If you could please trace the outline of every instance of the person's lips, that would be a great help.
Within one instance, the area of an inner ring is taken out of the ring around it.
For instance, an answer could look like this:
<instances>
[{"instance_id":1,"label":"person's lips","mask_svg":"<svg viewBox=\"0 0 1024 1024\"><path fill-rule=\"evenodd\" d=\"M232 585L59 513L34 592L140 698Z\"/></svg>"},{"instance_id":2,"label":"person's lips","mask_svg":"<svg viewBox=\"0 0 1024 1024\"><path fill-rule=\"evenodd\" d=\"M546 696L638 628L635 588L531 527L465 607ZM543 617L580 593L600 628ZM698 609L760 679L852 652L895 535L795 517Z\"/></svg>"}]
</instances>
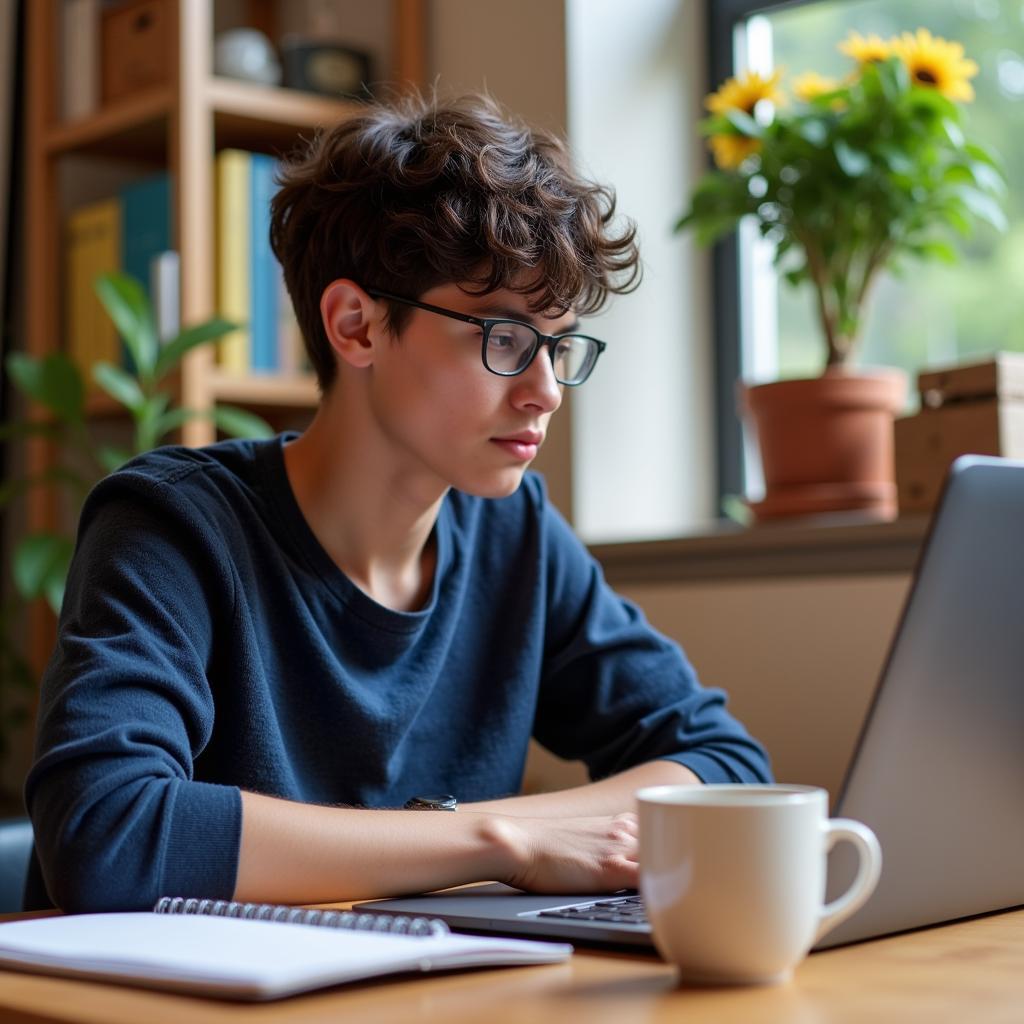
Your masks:
<instances>
[{"instance_id":1,"label":"person's lips","mask_svg":"<svg viewBox=\"0 0 1024 1024\"><path fill-rule=\"evenodd\" d=\"M535 458L540 445L544 440L544 434L538 431L523 431L510 435L492 438L492 442L514 457L521 461L530 461Z\"/></svg>"}]
</instances>

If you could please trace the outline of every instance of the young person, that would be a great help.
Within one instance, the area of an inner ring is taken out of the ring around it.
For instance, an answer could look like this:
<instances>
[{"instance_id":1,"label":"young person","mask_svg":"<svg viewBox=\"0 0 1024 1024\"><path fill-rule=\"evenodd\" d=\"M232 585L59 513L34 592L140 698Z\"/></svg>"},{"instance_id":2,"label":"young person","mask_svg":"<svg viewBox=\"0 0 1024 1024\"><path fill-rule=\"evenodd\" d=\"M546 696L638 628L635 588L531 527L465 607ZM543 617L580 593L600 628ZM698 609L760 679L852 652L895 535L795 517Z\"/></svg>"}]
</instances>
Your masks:
<instances>
[{"instance_id":1,"label":"young person","mask_svg":"<svg viewBox=\"0 0 1024 1024\"><path fill-rule=\"evenodd\" d=\"M581 333L577 318L636 283L639 263L632 227L616 228L612 192L579 178L558 138L527 128L484 97L447 102L412 99L374 106L320 136L287 168L273 206L272 238L323 394L314 421L301 436L160 450L138 458L99 484L84 507L54 654L43 685L35 760L25 790L39 851L28 898L74 911L148 907L164 894L294 903L394 895L492 878L537 891L612 891L636 883L635 789L651 783L758 782L770 778L765 752L726 711L721 691L701 688L682 652L605 585L600 570L546 498L541 478L526 473L566 387L584 383L605 345ZM530 735L562 757L583 759L595 782L568 791L518 797ZM456 814L406 809L407 802L434 807L437 793L457 797Z\"/></svg>"}]
</instances>

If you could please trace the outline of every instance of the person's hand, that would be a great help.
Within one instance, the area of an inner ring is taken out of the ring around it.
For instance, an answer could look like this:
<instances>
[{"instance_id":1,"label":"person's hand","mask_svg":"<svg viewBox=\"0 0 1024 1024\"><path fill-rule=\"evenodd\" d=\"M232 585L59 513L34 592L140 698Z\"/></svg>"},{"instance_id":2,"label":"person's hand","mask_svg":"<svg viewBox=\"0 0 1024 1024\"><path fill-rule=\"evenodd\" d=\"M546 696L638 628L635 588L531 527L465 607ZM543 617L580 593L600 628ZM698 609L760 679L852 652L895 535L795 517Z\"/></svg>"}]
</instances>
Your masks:
<instances>
[{"instance_id":1,"label":"person's hand","mask_svg":"<svg viewBox=\"0 0 1024 1024\"><path fill-rule=\"evenodd\" d=\"M500 880L516 888L539 893L613 892L620 889L637 887L638 869L637 816L631 812L612 816L573 818L503 818L501 826L511 858L511 869Z\"/></svg>"}]
</instances>

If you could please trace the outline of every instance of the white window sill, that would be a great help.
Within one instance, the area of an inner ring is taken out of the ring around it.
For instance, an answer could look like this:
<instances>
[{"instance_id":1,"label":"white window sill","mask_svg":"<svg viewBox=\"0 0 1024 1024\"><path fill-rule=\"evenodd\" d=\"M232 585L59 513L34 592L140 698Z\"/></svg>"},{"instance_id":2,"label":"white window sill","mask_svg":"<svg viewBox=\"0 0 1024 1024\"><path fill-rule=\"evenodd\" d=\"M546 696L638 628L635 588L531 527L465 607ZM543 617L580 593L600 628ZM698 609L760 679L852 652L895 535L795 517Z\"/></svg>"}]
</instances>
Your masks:
<instances>
[{"instance_id":1,"label":"white window sill","mask_svg":"<svg viewBox=\"0 0 1024 1024\"><path fill-rule=\"evenodd\" d=\"M589 548L603 567L611 585L641 583L799 576L907 573L913 570L927 531L929 516L914 516L883 522L868 520L853 514L830 516L826 522L773 524L744 528L726 521L709 525L709 529L676 539L593 545Z\"/></svg>"}]
</instances>

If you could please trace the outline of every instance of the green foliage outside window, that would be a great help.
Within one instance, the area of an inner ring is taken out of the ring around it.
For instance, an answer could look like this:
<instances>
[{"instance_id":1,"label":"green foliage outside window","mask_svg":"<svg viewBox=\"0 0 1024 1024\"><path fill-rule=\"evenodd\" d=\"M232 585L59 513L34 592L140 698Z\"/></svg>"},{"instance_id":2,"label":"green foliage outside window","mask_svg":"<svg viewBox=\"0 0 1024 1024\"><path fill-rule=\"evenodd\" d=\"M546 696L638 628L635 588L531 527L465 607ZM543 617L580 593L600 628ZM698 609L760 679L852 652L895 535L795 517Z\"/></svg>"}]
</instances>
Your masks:
<instances>
[{"instance_id":1,"label":"green foliage outside window","mask_svg":"<svg viewBox=\"0 0 1024 1024\"><path fill-rule=\"evenodd\" d=\"M883 273L864 322L859 362L866 365L895 365L913 374L923 368L979 359L998 350L1024 351L1024 320L1019 311L1020 268L1024 263L1024 24L1018 4L997 0L958 0L937 4L930 0L819 0L768 12L774 64L796 76L810 68L831 76L841 76L848 68L848 61L832 44L852 30L888 38L927 23L935 35L959 40L979 66L969 113L970 135L998 157L1009 185L1002 203L1010 227L1004 234L984 227L968 239L958 239L959 263L908 263L900 273ZM790 289L780 280L777 315L779 376L812 375L820 366L821 346L814 323L816 314L809 292Z\"/></svg>"},{"instance_id":2,"label":"green foliage outside window","mask_svg":"<svg viewBox=\"0 0 1024 1024\"><path fill-rule=\"evenodd\" d=\"M729 81L706 101L712 115L702 126L719 166L702 178L677 229L694 229L700 241L708 243L735 229L742 219L751 218L774 247L776 264L791 285L809 284L813 292L819 336L824 338L826 368L848 365L859 339L871 290L882 271L902 269L908 257L954 262L957 253L949 241L956 233L967 237L978 218L1002 229L1006 223L999 201L1006 191L999 163L986 148L966 138L962 112L956 101L974 95L967 80L978 68L963 58L961 48L922 31L886 42L852 36L842 48L858 61L858 70L835 82L813 73L795 81L792 98L780 89L781 71L765 78L755 73Z\"/></svg>"}]
</instances>

